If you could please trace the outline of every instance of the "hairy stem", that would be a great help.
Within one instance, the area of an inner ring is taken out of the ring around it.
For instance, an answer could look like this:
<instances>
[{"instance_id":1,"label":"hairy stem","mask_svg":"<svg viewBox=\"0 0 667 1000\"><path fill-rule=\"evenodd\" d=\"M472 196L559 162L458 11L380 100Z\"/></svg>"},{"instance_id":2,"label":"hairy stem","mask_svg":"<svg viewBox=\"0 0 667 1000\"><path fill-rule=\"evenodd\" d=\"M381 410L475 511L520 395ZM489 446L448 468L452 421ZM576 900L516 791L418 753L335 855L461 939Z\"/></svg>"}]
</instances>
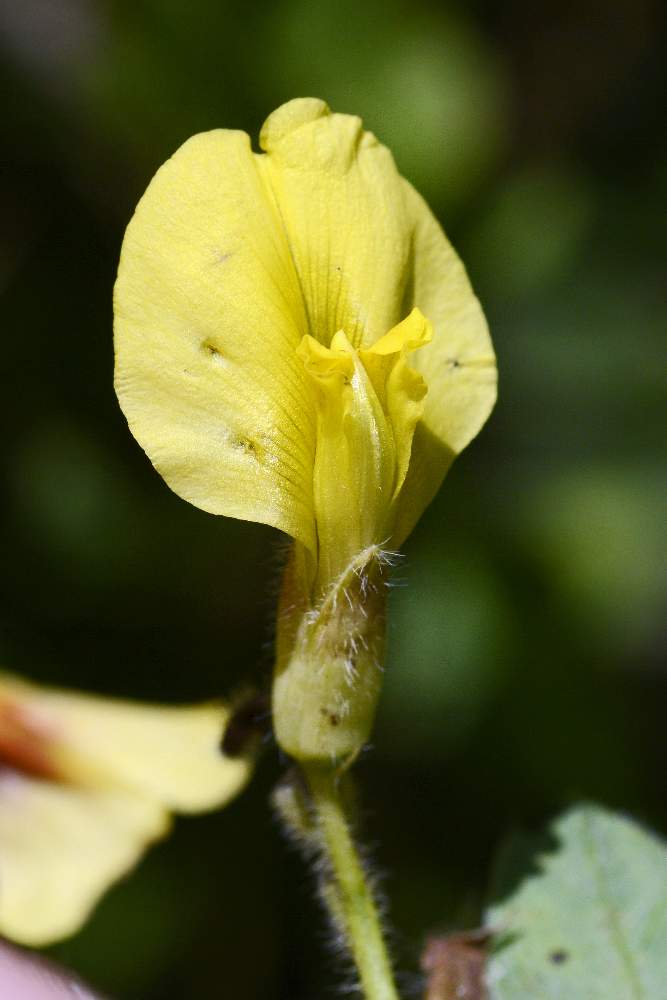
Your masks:
<instances>
[{"instance_id":1,"label":"hairy stem","mask_svg":"<svg viewBox=\"0 0 667 1000\"><path fill-rule=\"evenodd\" d=\"M398 1000L398 993L394 984L391 966L382 932L380 917L353 840L343 801L339 792L336 773L330 768L320 765L311 765L304 768L313 803L321 848L330 868L331 883L323 894L334 921L344 934L348 948L356 964L364 996L368 1000Z\"/></svg>"}]
</instances>

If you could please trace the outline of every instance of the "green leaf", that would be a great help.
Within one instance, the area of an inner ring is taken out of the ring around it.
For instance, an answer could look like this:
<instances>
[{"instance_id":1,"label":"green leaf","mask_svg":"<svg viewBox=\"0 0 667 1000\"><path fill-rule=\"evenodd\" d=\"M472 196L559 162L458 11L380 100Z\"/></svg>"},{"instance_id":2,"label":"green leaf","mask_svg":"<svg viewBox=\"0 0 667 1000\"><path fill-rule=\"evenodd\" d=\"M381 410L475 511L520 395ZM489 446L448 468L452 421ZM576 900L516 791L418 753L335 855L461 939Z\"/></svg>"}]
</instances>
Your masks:
<instances>
[{"instance_id":1,"label":"green leaf","mask_svg":"<svg viewBox=\"0 0 667 1000\"><path fill-rule=\"evenodd\" d=\"M500 855L492 898L484 921L496 934L487 972L490 1000L659 1000L667 997L667 854L664 843L629 819L592 805L580 805L563 814L542 836L514 836Z\"/></svg>"}]
</instances>

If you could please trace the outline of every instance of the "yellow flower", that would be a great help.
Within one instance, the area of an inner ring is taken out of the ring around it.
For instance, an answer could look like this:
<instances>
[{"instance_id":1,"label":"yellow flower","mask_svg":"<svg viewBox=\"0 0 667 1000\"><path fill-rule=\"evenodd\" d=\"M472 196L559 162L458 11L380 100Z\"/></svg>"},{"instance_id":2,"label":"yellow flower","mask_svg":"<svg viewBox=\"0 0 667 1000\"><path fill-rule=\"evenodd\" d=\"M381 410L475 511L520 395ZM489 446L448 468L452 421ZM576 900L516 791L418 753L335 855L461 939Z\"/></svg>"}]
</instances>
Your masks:
<instances>
[{"instance_id":1,"label":"yellow flower","mask_svg":"<svg viewBox=\"0 0 667 1000\"><path fill-rule=\"evenodd\" d=\"M250 774L249 760L224 758L219 745L229 711L217 704L179 708L147 706L35 686L10 675L0 673L0 933L21 943L40 947L77 931L107 887L132 868L150 843L168 832L171 812L195 813L222 805L238 792Z\"/></svg>"},{"instance_id":2,"label":"yellow flower","mask_svg":"<svg viewBox=\"0 0 667 1000\"><path fill-rule=\"evenodd\" d=\"M116 389L131 429L169 485L184 498L207 511L268 523L295 539L283 589L273 701L276 736L286 751L303 760L352 756L367 737L379 686L382 639L384 552L400 546L436 492L454 456L476 435L492 408L496 392L495 360L484 317L461 263L423 200L397 171L390 153L352 116L332 114L320 99L297 99L274 111L260 132L261 154L253 154L247 134L223 129L192 137L158 172L136 210L125 237L115 294Z\"/></svg>"}]
</instances>

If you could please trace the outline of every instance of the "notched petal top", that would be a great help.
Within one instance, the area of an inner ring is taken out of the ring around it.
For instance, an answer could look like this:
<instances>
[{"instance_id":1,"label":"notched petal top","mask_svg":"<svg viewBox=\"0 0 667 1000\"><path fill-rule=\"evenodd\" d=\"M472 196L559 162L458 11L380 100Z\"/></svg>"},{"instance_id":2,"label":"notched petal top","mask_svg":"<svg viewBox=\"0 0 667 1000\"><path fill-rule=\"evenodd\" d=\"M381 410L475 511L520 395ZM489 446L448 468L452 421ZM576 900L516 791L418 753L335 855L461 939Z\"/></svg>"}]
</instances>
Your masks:
<instances>
[{"instance_id":1,"label":"notched petal top","mask_svg":"<svg viewBox=\"0 0 667 1000\"><path fill-rule=\"evenodd\" d=\"M341 330L356 359L381 386L382 354L394 349L382 339L417 307L434 332L430 344L422 338L409 363L394 364L392 399L405 401L386 414L402 485L392 520L392 545L402 541L436 491L453 456L473 438L492 409L496 390L495 360L484 317L459 260L423 200L397 172L392 156L354 116L331 114L323 101L308 98L289 102L270 115L259 136L262 154L253 154L245 133L221 130L194 136L158 171L138 207L125 236L115 293L116 389L133 433L170 486L182 497L208 511L268 523L291 535L318 556L318 529L314 482L320 413L317 384L298 350L307 335L328 350Z\"/></svg>"}]
</instances>

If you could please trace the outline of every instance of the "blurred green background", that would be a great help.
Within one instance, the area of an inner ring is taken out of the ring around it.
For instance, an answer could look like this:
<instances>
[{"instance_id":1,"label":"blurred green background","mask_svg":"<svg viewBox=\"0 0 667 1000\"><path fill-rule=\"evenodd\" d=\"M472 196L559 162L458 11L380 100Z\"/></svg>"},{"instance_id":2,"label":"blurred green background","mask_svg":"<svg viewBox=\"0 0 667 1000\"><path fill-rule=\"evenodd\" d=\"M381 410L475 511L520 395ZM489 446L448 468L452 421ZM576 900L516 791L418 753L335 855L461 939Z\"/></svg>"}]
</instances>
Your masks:
<instances>
[{"instance_id":1,"label":"blurred green background","mask_svg":"<svg viewBox=\"0 0 667 1000\"><path fill-rule=\"evenodd\" d=\"M124 227L155 168L191 133L219 126L244 128L254 136L267 112L294 95L321 95L337 110L356 113L392 148L400 168L427 197L465 261L492 328L501 370L499 407L481 437L459 461L408 544L392 599L389 666L373 749L361 763L368 836L385 883L406 995L419 995L418 956L426 930L475 926L497 844L515 823L537 823L574 798L590 797L665 829L667 810L659 778L665 774L665 355L664 220L667 150L660 114L666 62L657 30L660 5L646 0L440 4L423 0L291 0L267 5L229 0L1 0L0 9L1 80L5 101L0 189L3 331L1 407L5 432L0 663L36 679L122 695L174 702L225 694L249 676L263 682L270 668L270 625L281 541L264 527L211 517L181 502L161 481L128 432L112 390L111 291ZM84 932L51 953L121 1000L228 997L315 1000L336 981L311 878L269 814L267 797L283 766L269 751L248 791L225 812L178 822L173 838L154 849L136 873L107 896Z\"/></svg>"}]
</instances>

